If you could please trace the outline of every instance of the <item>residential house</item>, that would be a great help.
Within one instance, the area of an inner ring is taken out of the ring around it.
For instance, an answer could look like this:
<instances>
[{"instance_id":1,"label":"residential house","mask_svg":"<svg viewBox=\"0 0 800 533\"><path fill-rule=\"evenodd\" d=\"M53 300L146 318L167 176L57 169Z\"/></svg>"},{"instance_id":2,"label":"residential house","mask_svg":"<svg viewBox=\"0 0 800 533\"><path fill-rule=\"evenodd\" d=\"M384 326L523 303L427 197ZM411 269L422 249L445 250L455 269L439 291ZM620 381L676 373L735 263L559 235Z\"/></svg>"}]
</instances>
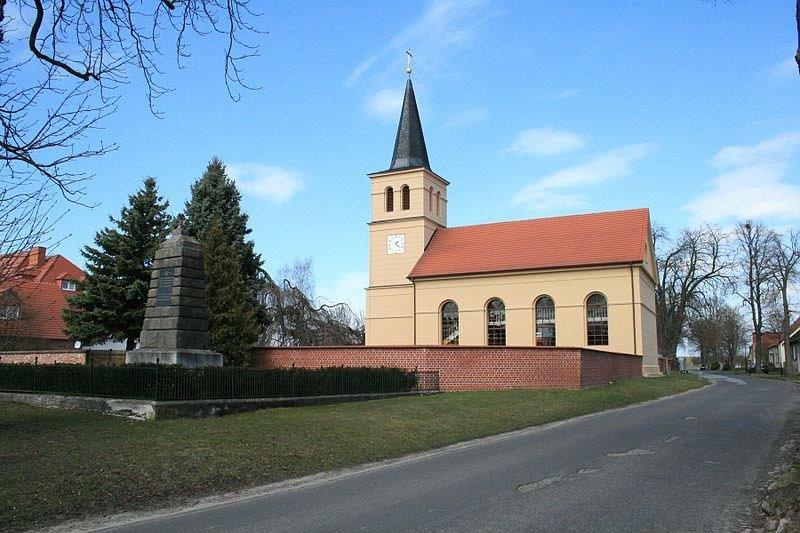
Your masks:
<instances>
[{"instance_id":1,"label":"residential house","mask_svg":"<svg viewBox=\"0 0 800 533\"><path fill-rule=\"evenodd\" d=\"M761 336L761 343L767 355L767 361L777 368L785 366L785 358L782 335L776 332L763 332ZM756 363L755 342L755 334L753 334L751 344L749 350L749 359L751 363Z\"/></svg>"},{"instance_id":2,"label":"residential house","mask_svg":"<svg viewBox=\"0 0 800 533\"><path fill-rule=\"evenodd\" d=\"M35 350L59 350L73 348L73 343L64 332L65 326L61 313L68 305L68 299L75 294L77 282L83 279L85 275L81 269L62 255L47 256L45 247L37 246L28 250L0 257L0 271L3 279L0 283L0 351Z\"/></svg>"}]
</instances>

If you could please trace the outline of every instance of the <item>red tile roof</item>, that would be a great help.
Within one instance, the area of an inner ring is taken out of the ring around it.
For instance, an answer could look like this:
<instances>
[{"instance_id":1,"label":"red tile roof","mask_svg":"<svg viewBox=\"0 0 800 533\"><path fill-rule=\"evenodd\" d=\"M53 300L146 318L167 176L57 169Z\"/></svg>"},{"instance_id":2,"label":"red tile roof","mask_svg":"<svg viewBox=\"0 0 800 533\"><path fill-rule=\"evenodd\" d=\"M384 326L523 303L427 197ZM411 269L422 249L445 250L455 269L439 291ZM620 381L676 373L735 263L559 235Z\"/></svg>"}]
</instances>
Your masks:
<instances>
[{"instance_id":1,"label":"red tile roof","mask_svg":"<svg viewBox=\"0 0 800 533\"><path fill-rule=\"evenodd\" d=\"M438 229L434 234L425 251L408 276L412 279L470 274L632 263L644 262L650 226L649 209L642 209L545 218Z\"/></svg>"},{"instance_id":2,"label":"red tile roof","mask_svg":"<svg viewBox=\"0 0 800 533\"><path fill-rule=\"evenodd\" d=\"M11 305L18 304L20 308L20 320L5 320L0 323L0 329L10 335L25 337L66 340L64 329L65 325L61 316L62 310L68 306L67 299L75 295L75 291L68 291L61 288L62 280L82 280L86 276L81 269L61 255L46 257L42 248L37 265L33 260L27 261L18 261L16 256L13 261L17 268L17 274L0 283L0 296L2 296L2 305ZM0 264L10 260L9 256L0 257Z\"/></svg>"}]
</instances>

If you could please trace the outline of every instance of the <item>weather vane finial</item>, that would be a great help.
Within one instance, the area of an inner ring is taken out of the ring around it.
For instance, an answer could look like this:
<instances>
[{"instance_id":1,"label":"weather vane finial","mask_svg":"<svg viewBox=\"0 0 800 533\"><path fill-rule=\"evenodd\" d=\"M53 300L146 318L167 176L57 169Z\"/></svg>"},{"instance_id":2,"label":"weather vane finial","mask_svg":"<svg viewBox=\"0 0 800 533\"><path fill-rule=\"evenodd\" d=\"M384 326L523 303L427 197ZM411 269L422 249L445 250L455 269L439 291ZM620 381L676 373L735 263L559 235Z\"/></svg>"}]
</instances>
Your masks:
<instances>
[{"instance_id":1,"label":"weather vane finial","mask_svg":"<svg viewBox=\"0 0 800 533\"><path fill-rule=\"evenodd\" d=\"M410 78L412 72L412 68L411 64L413 57L411 49L407 49L409 50L406 50L407 58L406 72Z\"/></svg>"}]
</instances>

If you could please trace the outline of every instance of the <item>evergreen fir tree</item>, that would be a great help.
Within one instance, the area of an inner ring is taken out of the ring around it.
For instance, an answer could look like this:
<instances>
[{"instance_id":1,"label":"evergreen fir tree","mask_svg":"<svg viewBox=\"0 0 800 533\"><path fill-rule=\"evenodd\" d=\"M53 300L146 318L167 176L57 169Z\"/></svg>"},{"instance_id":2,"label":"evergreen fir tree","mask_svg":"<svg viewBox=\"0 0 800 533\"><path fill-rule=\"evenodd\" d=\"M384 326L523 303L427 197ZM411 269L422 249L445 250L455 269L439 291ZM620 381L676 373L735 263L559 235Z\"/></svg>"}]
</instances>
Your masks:
<instances>
[{"instance_id":1,"label":"evergreen fir tree","mask_svg":"<svg viewBox=\"0 0 800 533\"><path fill-rule=\"evenodd\" d=\"M142 327L152 266L156 248L168 235L171 218L167 212L169 203L159 196L155 179L147 177L144 181L144 187L129 197L129 206L122 208L119 219L108 217L113 225L96 233L93 246L86 245L81 252L86 261L86 279L78 284L78 292L70 301L71 308L65 310L63 315L66 323L66 331L70 338L87 343L103 341L109 338L116 340L128 339L126 349L133 349Z\"/></svg>"},{"instance_id":2,"label":"evergreen fir tree","mask_svg":"<svg viewBox=\"0 0 800 533\"><path fill-rule=\"evenodd\" d=\"M202 242L205 238L205 234L216 219L219 223L221 230L227 242L242 258L241 272L245 283L253 289L259 286L259 276L262 262L260 255L254 252L254 241L246 239L252 230L247 227L248 215L242 212L240 207L241 195L234 181L227 177L225 164L218 158L214 157L200 179L191 186L191 198L185 205L186 228Z\"/></svg>"},{"instance_id":3,"label":"evergreen fir tree","mask_svg":"<svg viewBox=\"0 0 800 533\"><path fill-rule=\"evenodd\" d=\"M260 294L266 285L261 270L263 262L259 254L255 253L253 240L247 239L252 230L247 227L249 216L240 209L241 195L234 181L227 177L225 164L218 158L214 156L200 179L191 186L191 199L185 204L186 228L203 243L212 224L216 219L227 244L232 248L240 259L240 274L247 289L246 297L250 306L257 310L259 323L264 325L267 321L266 311L258 303Z\"/></svg>"},{"instance_id":4,"label":"evergreen fir tree","mask_svg":"<svg viewBox=\"0 0 800 533\"><path fill-rule=\"evenodd\" d=\"M243 366L247 364L250 346L257 340L259 332L256 310L248 297L248 290L240 272L240 259L235 249L230 245L219 221L215 218L210 227L206 230L203 244L206 281L206 298L208 307L210 336L212 349L224 355L224 365Z\"/></svg>"}]
</instances>

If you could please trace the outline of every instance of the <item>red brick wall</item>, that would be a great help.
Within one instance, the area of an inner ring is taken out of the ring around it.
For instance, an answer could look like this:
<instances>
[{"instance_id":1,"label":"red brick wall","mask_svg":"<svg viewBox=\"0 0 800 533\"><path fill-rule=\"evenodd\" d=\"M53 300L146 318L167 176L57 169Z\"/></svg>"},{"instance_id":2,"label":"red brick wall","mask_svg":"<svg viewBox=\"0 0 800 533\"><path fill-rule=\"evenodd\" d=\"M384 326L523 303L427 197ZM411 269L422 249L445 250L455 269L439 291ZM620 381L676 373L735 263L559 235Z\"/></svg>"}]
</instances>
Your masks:
<instances>
[{"instance_id":1,"label":"red brick wall","mask_svg":"<svg viewBox=\"0 0 800 533\"><path fill-rule=\"evenodd\" d=\"M633 355L581 349L581 387L592 387L623 379L642 376L642 357Z\"/></svg>"},{"instance_id":2,"label":"red brick wall","mask_svg":"<svg viewBox=\"0 0 800 533\"><path fill-rule=\"evenodd\" d=\"M81 350L57 350L55 351L24 351L0 352L0 363L7 364L16 364L25 363L32 364L35 362L39 364L77 364L81 365L85 364L85 352Z\"/></svg>"},{"instance_id":3,"label":"red brick wall","mask_svg":"<svg viewBox=\"0 0 800 533\"><path fill-rule=\"evenodd\" d=\"M620 379L642 375L642 361L640 356L566 347L480 347L458 346L397 346L385 347L346 346L342 347L294 347L254 348L251 352L251 366L266 368L288 368L292 367L313 368L337 366L372 367L395 367L407 370L435 370L439 372L441 390L491 390L515 388L569 388L574 389L602 384Z\"/></svg>"}]
</instances>

